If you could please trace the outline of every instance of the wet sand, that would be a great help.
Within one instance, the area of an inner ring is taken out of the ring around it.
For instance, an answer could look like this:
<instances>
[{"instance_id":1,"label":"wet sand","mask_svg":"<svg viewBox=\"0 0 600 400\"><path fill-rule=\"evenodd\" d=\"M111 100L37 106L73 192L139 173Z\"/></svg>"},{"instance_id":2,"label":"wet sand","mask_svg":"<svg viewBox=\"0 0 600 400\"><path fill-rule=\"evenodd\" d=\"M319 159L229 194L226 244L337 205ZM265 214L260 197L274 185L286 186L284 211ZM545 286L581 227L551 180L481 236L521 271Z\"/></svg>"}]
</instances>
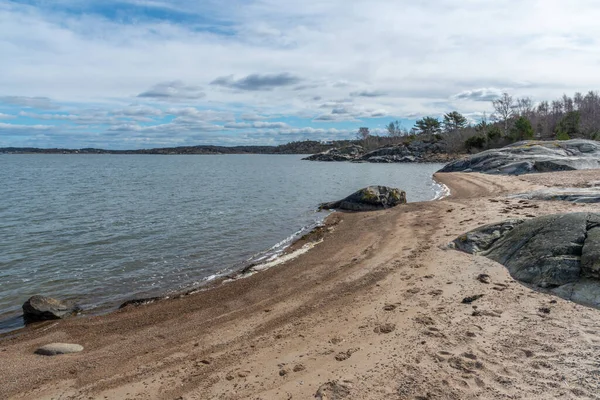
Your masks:
<instances>
[{"instance_id":1,"label":"wet sand","mask_svg":"<svg viewBox=\"0 0 600 400\"><path fill-rule=\"evenodd\" d=\"M554 186L570 186L600 179L600 170L512 177L471 174L441 174L436 178L451 189L451 196L443 200L410 204L376 213L334 213L320 243L306 253L271 269L192 295L124 309L109 315L69 319L24 329L18 335L0 340L0 399L308 399L313 398L332 399L579 399L600 398L600 368L597 357L600 341L600 312L533 290L513 280L504 267L487 259L450 250L445 246L457 236L480 225L514 217L525 218L558 212L600 211L600 205L506 199L508 194ZM52 357L34 355L35 348L53 342L78 343L86 348L81 353ZM471 304L461 304L463 297L481 294L485 295ZM482 283L475 278L482 273L490 275L491 283Z\"/></svg>"}]
</instances>

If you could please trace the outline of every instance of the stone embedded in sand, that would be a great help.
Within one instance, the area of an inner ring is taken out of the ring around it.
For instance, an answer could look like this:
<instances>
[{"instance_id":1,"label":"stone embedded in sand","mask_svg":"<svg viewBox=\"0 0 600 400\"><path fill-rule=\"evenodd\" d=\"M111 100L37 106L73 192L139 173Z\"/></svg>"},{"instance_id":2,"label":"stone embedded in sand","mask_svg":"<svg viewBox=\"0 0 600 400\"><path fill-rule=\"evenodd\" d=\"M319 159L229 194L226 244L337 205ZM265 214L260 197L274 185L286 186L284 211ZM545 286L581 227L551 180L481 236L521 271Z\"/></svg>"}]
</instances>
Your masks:
<instances>
[{"instance_id":1,"label":"stone embedded in sand","mask_svg":"<svg viewBox=\"0 0 600 400\"><path fill-rule=\"evenodd\" d=\"M334 202L324 203L320 205L319 209L339 209L353 211L368 211L379 210L394 207L400 204L406 204L406 193L400 189L383 186L369 186L358 191L349 196L344 199Z\"/></svg>"},{"instance_id":2,"label":"stone embedded in sand","mask_svg":"<svg viewBox=\"0 0 600 400\"><path fill-rule=\"evenodd\" d=\"M298 364L294 366L293 369L294 372L300 372L305 370L307 368L302 364Z\"/></svg>"},{"instance_id":3,"label":"stone embedded in sand","mask_svg":"<svg viewBox=\"0 0 600 400\"><path fill-rule=\"evenodd\" d=\"M350 389L349 385L344 384L337 381L330 381L320 386L315 394L315 398L318 400L336 400L345 398L350 396Z\"/></svg>"},{"instance_id":4,"label":"stone embedded in sand","mask_svg":"<svg viewBox=\"0 0 600 400\"><path fill-rule=\"evenodd\" d=\"M374 330L375 333L386 334L390 333L394 331L396 327L395 324L390 323L386 323L384 324L378 325Z\"/></svg>"},{"instance_id":5,"label":"stone embedded in sand","mask_svg":"<svg viewBox=\"0 0 600 400\"><path fill-rule=\"evenodd\" d=\"M24 317L26 323L49 320L61 319L77 311L75 307L56 299L43 296L36 295L29 298L22 306Z\"/></svg>"},{"instance_id":6,"label":"stone embedded in sand","mask_svg":"<svg viewBox=\"0 0 600 400\"><path fill-rule=\"evenodd\" d=\"M84 349L83 346L77 344L61 343L53 343L46 345L39 348L35 351L36 354L50 356L75 353L81 352Z\"/></svg>"}]
</instances>

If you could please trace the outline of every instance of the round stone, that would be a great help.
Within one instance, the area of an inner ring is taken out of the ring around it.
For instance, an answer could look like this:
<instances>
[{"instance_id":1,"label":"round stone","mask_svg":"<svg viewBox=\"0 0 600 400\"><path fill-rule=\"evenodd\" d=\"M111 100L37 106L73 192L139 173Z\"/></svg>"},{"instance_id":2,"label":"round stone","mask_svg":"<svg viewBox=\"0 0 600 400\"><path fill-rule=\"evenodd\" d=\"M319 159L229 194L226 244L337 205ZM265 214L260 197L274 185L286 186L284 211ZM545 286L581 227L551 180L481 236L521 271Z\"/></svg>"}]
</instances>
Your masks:
<instances>
[{"instance_id":1,"label":"round stone","mask_svg":"<svg viewBox=\"0 0 600 400\"><path fill-rule=\"evenodd\" d=\"M36 350L35 353L41 355L51 356L64 354L77 353L83 351L83 346L77 344L59 343L53 343L41 347Z\"/></svg>"}]
</instances>

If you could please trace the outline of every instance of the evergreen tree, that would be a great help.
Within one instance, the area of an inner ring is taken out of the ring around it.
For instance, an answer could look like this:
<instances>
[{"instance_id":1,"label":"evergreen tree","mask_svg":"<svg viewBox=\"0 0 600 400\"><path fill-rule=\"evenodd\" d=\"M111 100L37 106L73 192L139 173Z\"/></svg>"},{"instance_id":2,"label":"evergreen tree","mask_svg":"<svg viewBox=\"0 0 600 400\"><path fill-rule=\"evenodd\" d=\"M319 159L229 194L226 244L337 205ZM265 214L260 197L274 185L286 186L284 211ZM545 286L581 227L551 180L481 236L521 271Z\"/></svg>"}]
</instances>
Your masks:
<instances>
[{"instance_id":1,"label":"evergreen tree","mask_svg":"<svg viewBox=\"0 0 600 400\"><path fill-rule=\"evenodd\" d=\"M429 117L425 117L415 122L416 129L422 134L435 134L441 132L441 122L437 118Z\"/></svg>"},{"instance_id":2,"label":"evergreen tree","mask_svg":"<svg viewBox=\"0 0 600 400\"><path fill-rule=\"evenodd\" d=\"M463 115L456 111L451 112L444 115L444 120L443 124L446 132L452 132L456 130L465 128L467 125L467 119Z\"/></svg>"},{"instance_id":3,"label":"evergreen tree","mask_svg":"<svg viewBox=\"0 0 600 400\"><path fill-rule=\"evenodd\" d=\"M532 127L531 123L527 118L522 116L517 119L514 124L511 130L511 135L512 133L513 140L517 141L524 140L533 139L534 135L534 131Z\"/></svg>"}]
</instances>

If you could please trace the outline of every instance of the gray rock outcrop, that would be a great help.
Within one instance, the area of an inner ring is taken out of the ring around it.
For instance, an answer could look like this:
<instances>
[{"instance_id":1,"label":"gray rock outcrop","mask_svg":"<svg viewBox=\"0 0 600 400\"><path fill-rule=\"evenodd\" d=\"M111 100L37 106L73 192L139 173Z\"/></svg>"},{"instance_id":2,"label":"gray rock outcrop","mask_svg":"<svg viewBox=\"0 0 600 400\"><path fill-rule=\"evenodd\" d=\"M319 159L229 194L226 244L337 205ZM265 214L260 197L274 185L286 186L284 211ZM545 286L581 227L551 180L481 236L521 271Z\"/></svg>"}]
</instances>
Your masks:
<instances>
[{"instance_id":1,"label":"gray rock outcrop","mask_svg":"<svg viewBox=\"0 0 600 400\"><path fill-rule=\"evenodd\" d=\"M362 146L354 145L340 148L336 148L304 158L304 160L315 161L347 161L358 162L381 163L402 163L425 162L447 162L453 158L445 152L443 143L439 141L416 141L382 147L366 153Z\"/></svg>"},{"instance_id":2,"label":"gray rock outcrop","mask_svg":"<svg viewBox=\"0 0 600 400\"><path fill-rule=\"evenodd\" d=\"M484 151L450 163L438 172L480 172L488 174L495 174L518 175L531 173L600 168L600 143L596 141L579 139L563 141L524 141L512 144L503 148Z\"/></svg>"},{"instance_id":3,"label":"gray rock outcrop","mask_svg":"<svg viewBox=\"0 0 600 400\"><path fill-rule=\"evenodd\" d=\"M511 198L533 200L556 201L564 201L576 203L600 203L600 187L594 188L555 188L547 189L524 193L521 193L509 196Z\"/></svg>"},{"instance_id":4,"label":"gray rock outcrop","mask_svg":"<svg viewBox=\"0 0 600 400\"><path fill-rule=\"evenodd\" d=\"M315 154L305 158L302 160L331 162L336 161L352 161L363 155L365 151L363 147L358 145L350 145L340 148L334 148L326 151L322 153Z\"/></svg>"},{"instance_id":5,"label":"gray rock outcrop","mask_svg":"<svg viewBox=\"0 0 600 400\"><path fill-rule=\"evenodd\" d=\"M30 298L24 303L22 307L24 315L24 319L26 323L48 320L62 319L78 311L78 308L59 300L43 296L35 295Z\"/></svg>"},{"instance_id":6,"label":"gray rock outcrop","mask_svg":"<svg viewBox=\"0 0 600 400\"><path fill-rule=\"evenodd\" d=\"M515 279L534 286L547 289L560 296L576 302L600 308L600 213L570 213L544 216L528 220L510 220L495 224L487 225L465 234L453 241L453 246L457 249L469 253L482 255L504 265Z\"/></svg>"},{"instance_id":7,"label":"gray rock outcrop","mask_svg":"<svg viewBox=\"0 0 600 400\"><path fill-rule=\"evenodd\" d=\"M378 210L392 207L406 203L406 193L399 189L382 186L370 186L360 190L345 198L338 201L320 204L319 209L337 209L355 211L367 211Z\"/></svg>"}]
</instances>

